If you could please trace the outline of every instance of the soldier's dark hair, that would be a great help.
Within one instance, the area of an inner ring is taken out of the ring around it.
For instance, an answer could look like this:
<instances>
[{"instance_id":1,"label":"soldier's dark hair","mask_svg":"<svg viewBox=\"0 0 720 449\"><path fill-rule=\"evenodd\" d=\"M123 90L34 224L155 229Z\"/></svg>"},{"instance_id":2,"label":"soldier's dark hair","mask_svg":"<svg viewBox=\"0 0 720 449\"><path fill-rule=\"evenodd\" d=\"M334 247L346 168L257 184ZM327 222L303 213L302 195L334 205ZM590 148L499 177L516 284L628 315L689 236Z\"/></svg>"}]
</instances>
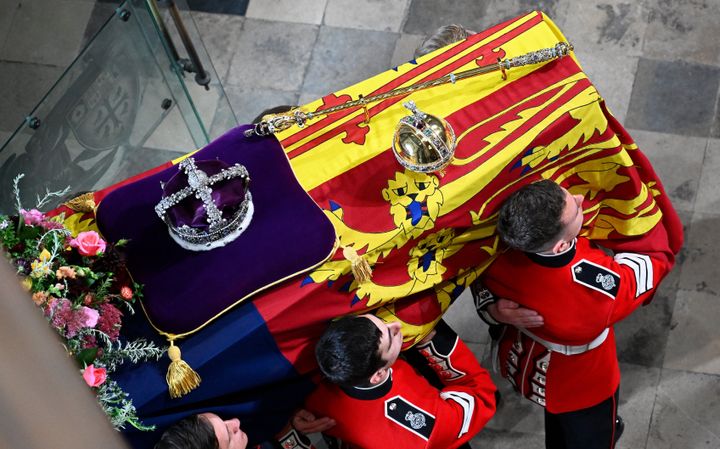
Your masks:
<instances>
[{"instance_id":1,"label":"soldier's dark hair","mask_svg":"<svg viewBox=\"0 0 720 449\"><path fill-rule=\"evenodd\" d=\"M330 382L346 387L357 386L368 386L370 377L377 371L387 363L380 358L380 345L381 331L369 318L360 316L346 316L331 323L316 345L315 352L320 369Z\"/></svg>"},{"instance_id":2,"label":"soldier's dark hair","mask_svg":"<svg viewBox=\"0 0 720 449\"><path fill-rule=\"evenodd\" d=\"M542 180L523 187L506 199L500 208L497 229L500 236L510 247L527 252L539 252L549 250L559 237L563 228L562 216L566 203L565 193L558 184L550 180Z\"/></svg>"},{"instance_id":3,"label":"soldier's dark hair","mask_svg":"<svg viewBox=\"0 0 720 449\"><path fill-rule=\"evenodd\" d=\"M185 418L174 424L164 432L159 441L155 444L154 449L219 449L219 443L212 425L206 418L198 414L195 414Z\"/></svg>"}]
</instances>

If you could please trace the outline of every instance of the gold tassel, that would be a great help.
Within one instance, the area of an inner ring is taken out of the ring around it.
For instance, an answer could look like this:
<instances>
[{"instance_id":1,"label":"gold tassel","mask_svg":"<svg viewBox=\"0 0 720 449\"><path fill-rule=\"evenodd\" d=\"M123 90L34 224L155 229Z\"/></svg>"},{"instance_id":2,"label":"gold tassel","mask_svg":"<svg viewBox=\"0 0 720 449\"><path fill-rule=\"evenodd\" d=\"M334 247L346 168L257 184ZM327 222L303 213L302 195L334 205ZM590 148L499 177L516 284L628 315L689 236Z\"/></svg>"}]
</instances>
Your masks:
<instances>
[{"instance_id":1,"label":"gold tassel","mask_svg":"<svg viewBox=\"0 0 720 449\"><path fill-rule=\"evenodd\" d=\"M94 199L94 192L87 192L76 197L64 203L67 207L76 212L80 212L87 213L93 212L96 206Z\"/></svg>"},{"instance_id":2,"label":"gold tassel","mask_svg":"<svg viewBox=\"0 0 720 449\"><path fill-rule=\"evenodd\" d=\"M168 385L171 398L178 398L187 394L199 386L201 378L186 362L181 359L181 352L179 348L175 346L173 341L170 341L170 346L168 349L168 355L171 360L166 377L166 381Z\"/></svg>"},{"instance_id":3,"label":"gold tassel","mask_svg":"<svg viewBox=\"0 0 720 449\"><path fill-rule=\"evenodd\" d=\"M360 284L368 281L372 278L372 268L364 257L360 256L354 248L347 246L343 247L343 256L351 262L351 270L354 277Z\"/></svg>"}]
</instances>

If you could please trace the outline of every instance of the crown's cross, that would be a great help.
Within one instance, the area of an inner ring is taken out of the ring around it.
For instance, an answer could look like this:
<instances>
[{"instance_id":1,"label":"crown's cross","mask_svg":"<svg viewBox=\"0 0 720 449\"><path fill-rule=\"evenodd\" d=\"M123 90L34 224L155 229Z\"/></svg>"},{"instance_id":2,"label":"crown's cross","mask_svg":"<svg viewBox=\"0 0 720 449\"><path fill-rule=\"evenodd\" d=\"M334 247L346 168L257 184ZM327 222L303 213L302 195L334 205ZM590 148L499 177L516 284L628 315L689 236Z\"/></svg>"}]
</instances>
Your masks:
<instances>
[{"instance_id":1,"label":"crown's cross","mask_svg":"<svg viewBox=\"0 0 720 449\"><path fill-rule=\"evenodd\" d=\"M200 199L203 203L207 216L208 223L211 230L224 223L223 215L212 199L212 190L210 187L213 183L204 171L198 169L193 160L189 158L183 161L180 165L181 169L187 174L189 186L194 190L196 198Z\"/></svg>"},{"instance_id":2,"label":"crown's cross","mask_svg":"<svg viewBox=\"0 0 720 449\"><path fill-rule=\"evenodd\" d=\"M207 216L207 220L211 231L224 225L227 221L222 217L222 213L212 199L212 185L220 181L232 178L239 177L245 182L249 181L249 175L246 168L239 164L230 167L214 175L209 176L203 171L197 167L193 158L187 158L180 163L179 168L188 176L188 186L162 199L155 207L156 213L161 217L163 217L167 209L179 203L186 198L192 195L201 200Z\"/></svg>"},{"instance_id":3,"label":"crown's cross","mask_svg":"<svg viewBox=\"0 0 720 449\"><path fill-rule=\"evenodd\" d=\"M410 110L416 123L424 124L424 120L426 119L427 115L423 112L418 109L415 102L413 100L409 100L402 105L409 110Z\"/></svg>"}]
</instances>

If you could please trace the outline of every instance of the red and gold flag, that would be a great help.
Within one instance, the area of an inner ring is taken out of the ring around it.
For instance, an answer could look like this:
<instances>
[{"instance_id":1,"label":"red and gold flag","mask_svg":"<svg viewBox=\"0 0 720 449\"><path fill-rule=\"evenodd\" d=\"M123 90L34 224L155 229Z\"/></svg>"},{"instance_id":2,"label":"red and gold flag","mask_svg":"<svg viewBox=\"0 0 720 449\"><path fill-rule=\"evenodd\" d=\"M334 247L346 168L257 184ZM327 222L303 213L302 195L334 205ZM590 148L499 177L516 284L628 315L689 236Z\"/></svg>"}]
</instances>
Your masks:
<instances>
[{"instance_id":1,"label":"red and gold flag","mask_svg":"<svg viewBox=\"0 0 720 449\"><path fill-rule=\"evenodd\" d=\"M642 236L662 219L663 211L675 214L653 170L622 126L615 119L573 55L545 63L510 69L505 80L499 71L389 99L361 108L333 113L302 128L294 127L278 135L299 181L332 220L341 244L355 249L374 269L371 281L361 283L354 279L341 252L307 276L298 292L309 292L325 317L372 309L385 318L395 317L403 321L406 345L414 343L428 332L453 300L491 263L500 246L495 230L496 212L503 199L523 185L541 179L552 179L585 198L584 235L594 239L627 239ZM377 94L550 47L566 39L549 19L536 11L510 21L304 106L303 111L321 110L346 101ZM412 99L422 111L447 119L457 137L456 156L443 175L414 173L397 164L391 149L394 130L400 118L408 113L402 102Z\"/></svg>"},{"instance_id":2,"label":"red and gold flag","mask_svg":"<svg viewBox=\"0 0 720 449\"><path fill-rule=\"evenodd\" d=\"M341 246L353 248L373 269L371 281L356 281L342 249L311 273L292 279L252 297L283 355L302 373L314 367L311 345L332 317L372 310L383 318L403 321L406 345L412 345L427 334L455 298L491 263L501 246L495 231L496 212L504 199L523 185L541 179L552 179L585 198L583 234L592 239L639 239L669 213L677 223L675 213L652 167L614 116L573 55L554 61L510 69L504 76L497 71L374 103L363 108L343 110L277 134L298 180L332 222ZM302 107L307 112L325 109L362 96L367 97L554 46L566 38L543 13L534 12L488 29L454 45L409 62ZM458 137L455 158L442 175L417 173L402 168L390 149L397 122L408 113L402 103L412 99L422 111L446 119ZM681 245L682 229L676 229L675 250ZM293 226L293 217L288 216L286 226ZM97 202L107 193L96 192ZM71 214L68 219L81 223Z\"/></svg>"}]
</instances>

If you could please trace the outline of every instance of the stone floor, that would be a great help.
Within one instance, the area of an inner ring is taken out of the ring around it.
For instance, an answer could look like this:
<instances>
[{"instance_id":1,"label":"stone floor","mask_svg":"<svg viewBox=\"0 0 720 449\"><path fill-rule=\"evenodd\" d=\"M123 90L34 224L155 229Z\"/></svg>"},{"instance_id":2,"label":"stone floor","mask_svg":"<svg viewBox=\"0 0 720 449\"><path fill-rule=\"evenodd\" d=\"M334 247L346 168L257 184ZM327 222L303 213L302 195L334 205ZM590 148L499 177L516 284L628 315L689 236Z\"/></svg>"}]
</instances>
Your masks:
<instances>
[{"instance_id":1,"label":"stone floor","mask_svg":"<svg viewBox=\"0 0 720 449\"><path fill-rule=\"evenodd\" d=\"M265 108L280 104L301 104L371 76L408 59L425 34L442 25L454 22L478 30L529 10L543 9L574 44L579 60L615 114L622 121L655 166L684 221L686 243L677 266L652 302L618 326L622 379L620 410L627 426L619 448L720 448L720 265L712 261L720 255L720 118L717 111L720 76L720 0L540 0L298 0L188 1L195 9L194 20L239 122L248 122ZM75 56L102 17L113 12L114 2L87 0L0 0L0 140L11 132ZM497 415L473 443L476 448L543 448L542 410L521 401L498 379L506 400ZM485 332L474 317L467 296L449 310L449 320L482 358L487 353ZM222 128L224 122L215 120L213 127Z\"/></svg>"}]
</instances>

